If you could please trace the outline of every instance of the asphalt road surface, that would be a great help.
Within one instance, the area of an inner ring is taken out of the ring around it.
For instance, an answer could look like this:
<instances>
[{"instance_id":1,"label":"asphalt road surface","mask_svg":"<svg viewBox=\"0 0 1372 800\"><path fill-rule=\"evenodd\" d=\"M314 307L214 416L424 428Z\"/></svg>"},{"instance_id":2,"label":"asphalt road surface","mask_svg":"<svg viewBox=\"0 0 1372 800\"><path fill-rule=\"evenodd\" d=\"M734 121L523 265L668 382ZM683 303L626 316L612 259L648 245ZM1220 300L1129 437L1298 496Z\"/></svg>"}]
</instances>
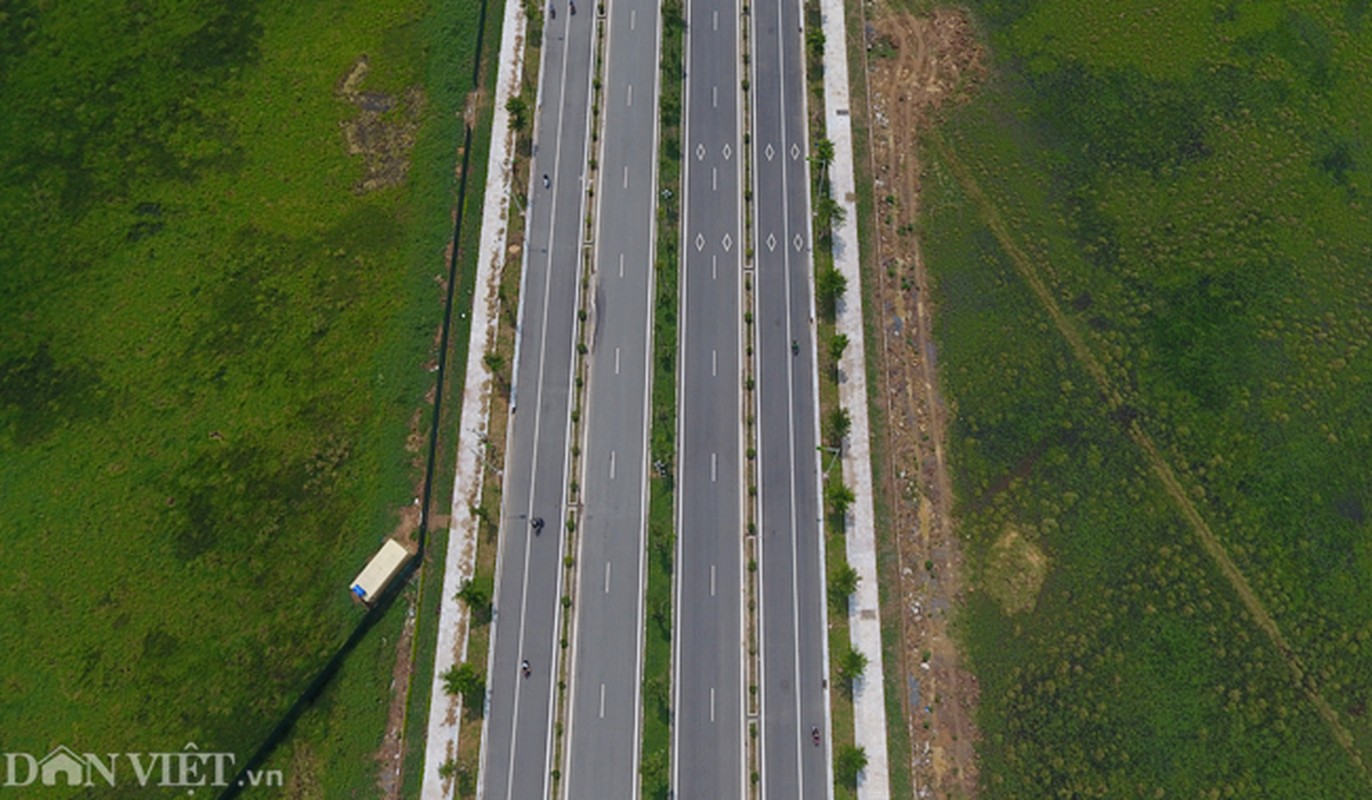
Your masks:
<instances>
[{"instance_id":1,"label":"asphalt road surface","mask_svg":"<svg viewBox=\"0 0 1372 800\"><path fill-rule=\"evenodd\" d=\"M688 0L685 65L681 298L678 388L677 543L673 788L676 800L727 800L745 796L743 591L742 422L742 242L739 8L734 0Z\"/></svg>"},{"instance_id":2,"label":"asphalt road surface","mask_svg":"<svg viewBox=\"0 0 1372 800\"><path fill-rule=\"evenodd\" d=\"M593 37L593 12L570 15L564 1L546 23L534 137L535 147L528 210L511 420L504 476L493 642L490 659L488 713L483 735L482 797L493 799L545 798L550 788L554 699L566 502L573 354L582 242ZM530 521L537 516L546 521L542 532L535 535ZM521 676L521 660L530 662L530 676Z\"/></svg>"},{"instance_id":3,"label":"asphalt road surface","mask_svg":"<svg viewBox=\"0 0 1372 800\"><path fill-rule=\"evenodd\" d=\"M575 800L637 797L639 786L644 560L647 502L647 429L650 375L653 276L659 13L655 0L614 0L608 4L604 86L594 272L588 321L589 367L582 489L584 506L579 526L580 537L566 749L565 798Z\"/></svg>"},{"instance_id":4,"label":"asphalt road surface","mask_svg":"<svg viewBox=\"0 0 1372 800\"><path fill-rule=\"evenodd\" d=\"M823 568L821 543L814 331L811 291L810 225L801 15L799 0L755 0L752 11L753 161L755 202L757 409L758 426L761 703L762 797L788 800L830 797ZM812 742L812 728L820 728L820 744Z\"/></svg>"}]
</instances>

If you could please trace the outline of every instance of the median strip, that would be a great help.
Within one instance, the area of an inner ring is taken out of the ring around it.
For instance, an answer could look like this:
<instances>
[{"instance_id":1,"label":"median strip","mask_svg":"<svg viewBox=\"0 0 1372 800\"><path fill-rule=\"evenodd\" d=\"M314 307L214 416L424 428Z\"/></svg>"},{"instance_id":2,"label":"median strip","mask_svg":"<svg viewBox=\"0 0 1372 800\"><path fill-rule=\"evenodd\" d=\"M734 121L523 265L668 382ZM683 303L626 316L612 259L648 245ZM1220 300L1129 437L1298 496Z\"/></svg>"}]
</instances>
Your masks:
<instances>
[{"instance_id":1,"label":"median strip","mask_svg":"<svg viewBox=\"0 0 1372 800\"><path fill-rule=\"evenodd\" d=\"M681 0L665 0L661 7L660 101L658 167L658 186L652 392L650 446L652 465L649 481L649 501L642 689L643 697L641 787L643 800L664 800L670 793L671 759L673 584L675 545L674 522L675 488L671 469L675 461L676 406L677 296L681 135L682 69L684 22Z\"/></svg>"}]
</instances>

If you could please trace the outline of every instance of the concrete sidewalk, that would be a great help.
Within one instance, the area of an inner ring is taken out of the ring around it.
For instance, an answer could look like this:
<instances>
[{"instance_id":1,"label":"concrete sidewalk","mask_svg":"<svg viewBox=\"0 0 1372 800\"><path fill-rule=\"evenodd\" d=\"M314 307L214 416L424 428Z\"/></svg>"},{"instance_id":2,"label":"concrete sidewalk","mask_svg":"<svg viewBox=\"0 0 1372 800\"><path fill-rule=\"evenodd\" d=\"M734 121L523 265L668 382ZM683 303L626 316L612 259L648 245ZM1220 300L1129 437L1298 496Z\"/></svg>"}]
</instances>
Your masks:
<instances>
[{"instance_id":1,"label":"concrete sidewalk","mask_svg":"<svg viewBox=\"0 0 1372 800\"><path fill-rule=\"evenodd\" d=\"M452 782L443 780L438 772L446 760L456 756L462 711L460 698L446 694L441 676L466 658L469 626L467 607L455 597L465 581L470 578L476 560L477 522L469 508L480 501L491 384L483 359L497 332L499 304L497 291L503 269L515 138L505 106L521 82L525 28L521 3L506 0L504 12L491 141L485 190L470 344L466 364L453 501L447 550L444 556L444 579L421 791L421 800L445 800L452 796Z\"/></svg>"},{"instance_id":2,"label":"concrete sidewalk","mask_svg":"<svg viewBox=\"0 0 1372 800\"><path fill-rule=\"evenodd\" d=\"M864 800L887 800L890 796L878 581L864 342L857 215L849 109L849 88L844 0L820 0L824 50L824 80L826 137L834 144L834 157L828 171L833 195L846 212L844 221L834 229L832 249L835 267L846 279L848 288L838 305L836 329L850 341L839 364L839 402L851 415L851 430L842 450L844 483L852 489L856 498L848 514L846 538L846 558L861 578L857 590L849 599L849 624L852 647L866 656L868 665L862 677L855 682L853 696L855 742L866 753L868 764L858 778L858 797Z\"/></svg>"}]
</instances>

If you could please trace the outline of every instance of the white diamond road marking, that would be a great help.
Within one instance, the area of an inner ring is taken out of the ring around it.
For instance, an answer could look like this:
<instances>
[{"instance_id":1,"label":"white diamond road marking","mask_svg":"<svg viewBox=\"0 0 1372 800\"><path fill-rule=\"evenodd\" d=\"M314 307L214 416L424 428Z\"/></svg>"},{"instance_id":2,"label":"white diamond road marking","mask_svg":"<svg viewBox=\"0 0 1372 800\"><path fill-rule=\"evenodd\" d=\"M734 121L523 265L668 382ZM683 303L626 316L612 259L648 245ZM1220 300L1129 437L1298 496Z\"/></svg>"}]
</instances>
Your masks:
<instances>
[{"instance_id":1,"label":"white diamond road marking","mask_svg":"<svg viewBox=\"0 0 1372 800\"><path fill-rule=\"evenodd\" d=\"M794 238L793 243L796 250L799 251L801 250L803 243L803 239L798 233Z\"/></svg>"},{"instance_id":2,"label":"white diamond road marking","mask_svg":"<svg viewBox=\"0 0 1372 800\"><path fill-rule=\"evenodd\" d=\"M706 151L703 144L698 144L696 149L696 153L698 160L703 160Z\"/></svg>"},{"instance_id":3,"label":"white diamond road marking","mask_svg":"<svg viewBox=\"0 0 1372 800\"><path fill-rule=\"evenodd\" d=\"M703 235L698 233L695 242L698 251L702 250L704 246L705 242Z\"/></svg>"},{"instance_id":4,"label":"white diamond road marking","mask_svg":"<svg viewBox=\"0 0 1372 800\"><path fill-rule=\"evenodd\" d=\"M723 157L727 160L731 158L732 152L730 145L726 143L722 149Z\"/></svg>"},{"instance_id":5,"label":"white diamond road marking","mask_svg":"<svg viewBox=\"0 0 1372 800\"><path fill-rule=\"evenodd\" d=\"M776 246L776 238L774 234L769 234L766 243L769 251L774 251Z\"/></svg>"},{"instance_id":6,"label":"white diamond road marking","mask_svg":"<svg viewBox=\"0 0 1372 800\"><path fill-rule=\"evenodd\" d=\"M722 245L725 250L728 251L731 249L732 241L731 237L727 234L725 234L722 240Z\"/></svg>"},{"instance_id":7,"label":"white diamond road marking","mask_svg":"<svg viewBox=\"0 0 1372 800\"><path fill-rule=\"evenodd\" d=\"M797 144L793 144L791 150L791 156L793 160L798 158L800 155L800 149Z\"/></svg>"},{"instance_id":8,"label":"white diamond road marking","mask_svg":"<svg viewBox=\"0 0 1372 800\"><path fill-rule=\"evenodd\" d=\"M764 152L766 157L769 161L773 159L775 153L774 149L771 144L768 144Z\"/></svg>"}]
</instances>

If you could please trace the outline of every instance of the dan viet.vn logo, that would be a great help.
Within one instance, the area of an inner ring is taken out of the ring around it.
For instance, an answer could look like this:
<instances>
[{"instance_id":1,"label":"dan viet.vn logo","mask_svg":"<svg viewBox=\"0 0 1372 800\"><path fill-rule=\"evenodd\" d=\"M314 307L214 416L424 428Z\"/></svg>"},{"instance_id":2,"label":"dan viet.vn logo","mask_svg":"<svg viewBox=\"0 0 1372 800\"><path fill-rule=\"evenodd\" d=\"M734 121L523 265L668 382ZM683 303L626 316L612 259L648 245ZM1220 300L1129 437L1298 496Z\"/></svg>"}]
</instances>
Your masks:
<instances>
[{"instance_id":1,"label":"dan viet.vn logo","mask_svg":"<svg viewBox=\"0 0 1372 800\"><path fill-rule=\"evenodd\" d=\"M279 787L284 785L281 770L248 770L239 778L235 769L236 755L228 752L202 752L192 741L180 751L159 752L81 753L61 744L44 756L21 752L0 753L0 790L19 787L101 787L130 786L166 788L225 787L233 780L246 787Z\"/></svg>"}]
</instances>

